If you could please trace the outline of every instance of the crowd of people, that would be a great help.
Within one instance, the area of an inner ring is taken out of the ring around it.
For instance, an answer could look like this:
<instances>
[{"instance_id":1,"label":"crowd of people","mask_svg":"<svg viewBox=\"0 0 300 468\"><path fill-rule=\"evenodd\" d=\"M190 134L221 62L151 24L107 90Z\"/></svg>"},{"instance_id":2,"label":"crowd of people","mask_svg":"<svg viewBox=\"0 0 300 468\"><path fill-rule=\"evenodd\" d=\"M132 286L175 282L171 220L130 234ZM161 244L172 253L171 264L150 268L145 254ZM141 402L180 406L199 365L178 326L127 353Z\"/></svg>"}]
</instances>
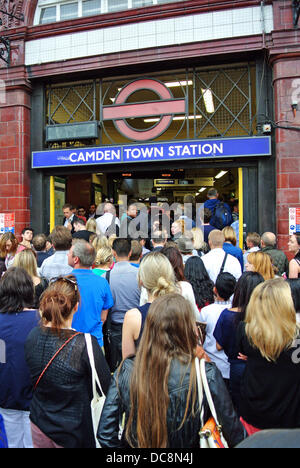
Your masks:
<instances>
[{"instance_id":1,"label":"crowd of people","mask_svg":"<svg viewBox=\"0 0 300 468\"><path fill-rule=\"evenodd\" d=\"M289 246L294 258L289 262L284 252L278 249L274 233L247 233L244 249L239 248L233 218L225 227L213 225L217 217L218 197L214 193L203 213L203 229L196 227L195 219L174 219L169 233L164 230L160 216L152 218L151 230L136 238L120 236L123 222L128 228L136 219L139 207L132 201L122 219L117 218L110 202L97 218L94 207L89 218L83 208L75 214L71 205L64 205L64 225L57 225L48 236L25 226L19 243L14 233L2 234L0 242L0 446L5 437L9 448L95 448L97 443L106 448L199 448L200 415L196 373L196 359L204 359L208 383L224 437L230 447L235 447L254 434L263 434L265 430L300 429L300 368L299 329L300 297L300 232L290 236ZM106 399L95 438L91 411L92 389L92 370L85 335L91 334L95 366ZM209 408L204 398L204 415L209 418Z\"/></svg>"}]
</instances>

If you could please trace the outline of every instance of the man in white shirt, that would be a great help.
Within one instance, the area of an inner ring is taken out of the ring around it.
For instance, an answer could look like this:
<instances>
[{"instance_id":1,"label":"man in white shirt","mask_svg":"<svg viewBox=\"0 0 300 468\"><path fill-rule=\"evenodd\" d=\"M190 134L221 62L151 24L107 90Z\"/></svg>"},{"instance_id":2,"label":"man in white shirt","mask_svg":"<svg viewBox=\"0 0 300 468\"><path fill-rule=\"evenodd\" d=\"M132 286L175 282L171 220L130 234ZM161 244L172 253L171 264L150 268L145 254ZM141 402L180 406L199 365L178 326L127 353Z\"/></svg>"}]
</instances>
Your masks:
<instances>
[{"instance_id":1,"label":"man in white shirt","mask_svg":"<svg viewBox=\"0 0 300 468\"><path fill-rule=\"evenodd\" d=\"M214 304L210 304L209 306L203 307L200 313L200 321L207 323L206 330L206 337L203 348L209 357L216 365L219 369L224 379L228 380L230 376L230 365L224 350L218 351L216 345L216 340L213 335L216 325L221 314L226 308L230 309L232 305L230 298L233 295L236 284L234 276L229 273L222 273L218 276L214 290L215 300Z\"/></svg>"},{"instance_id":2,"label":"man in white shirt","mask_svg":"<svg viewBox=\"0 0 300 468\"><path fill-rule=\"evenodd\" d=\"M104 206L104 214L98 218L96 219L97 227L97 232L98 234L102 233L104 235L109 227L111 226L113 219L115 216L115 222L116 226L120 227L120 223L118 218L116 217L116 211L114 205L111 203L106 203Z\"/></svg>"},{"instance_id":3,"label":"man in white shirt","mask_svg":"<svg viewBox=\"0 0 300 468\"><path fill-rule=\"evenodd\" d=\"M225 252L223 249L223 245L225 240L224 234L218 230L214 230L209 233L208 241L211 251L201 257L211 280L215 283L218 276L221 272L223 265L223 272L231 273L237 281L242 274L240 262L236 258L229 254L227 256L225 260ZM226 262L223 264L224 260Z\"/></svg>"}]
</instances>

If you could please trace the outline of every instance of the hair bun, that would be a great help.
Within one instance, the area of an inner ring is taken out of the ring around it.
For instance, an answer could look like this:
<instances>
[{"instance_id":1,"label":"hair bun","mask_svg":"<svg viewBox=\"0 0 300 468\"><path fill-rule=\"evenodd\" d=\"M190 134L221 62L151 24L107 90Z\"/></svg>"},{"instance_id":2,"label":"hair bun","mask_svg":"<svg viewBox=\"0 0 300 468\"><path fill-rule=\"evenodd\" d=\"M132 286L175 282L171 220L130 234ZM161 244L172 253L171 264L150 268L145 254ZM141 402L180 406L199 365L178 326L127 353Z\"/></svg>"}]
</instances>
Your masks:
<instances>
[{"instance_id":1,"label":"hair bun","mask_svg":"<svg viewBox=\"0 0 300 468\"><path fill-rule=\"evenodd\" d=\"M160 290L164 290L169 288L170 284L163 276L160 276L158 279L157 284L157 288Z\"/></svg>"}]
</instances>

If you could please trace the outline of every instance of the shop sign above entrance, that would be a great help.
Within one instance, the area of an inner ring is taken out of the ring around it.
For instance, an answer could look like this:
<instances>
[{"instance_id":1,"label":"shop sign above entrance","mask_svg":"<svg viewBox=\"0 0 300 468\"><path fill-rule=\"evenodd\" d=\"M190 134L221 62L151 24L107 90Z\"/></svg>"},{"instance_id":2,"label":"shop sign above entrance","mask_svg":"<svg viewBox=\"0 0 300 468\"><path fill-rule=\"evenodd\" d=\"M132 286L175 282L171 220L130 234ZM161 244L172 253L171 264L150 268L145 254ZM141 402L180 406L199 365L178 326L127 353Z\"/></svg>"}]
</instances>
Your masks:
<instances>
[{"instance_id":1,"label":"shop sign above entrance","mask_svg":"<svg viewBox=\"0 0 300 468\"><path fill-rule=\"evenodd\" d=\"M32 168L41 168L83 166L107 164L121 164L145 162L168 162L175 161L215 159L250 157L266 156L271 155L271 137L267 136L260 137L218 139L194 140L158 143L154 143L117 146L112 146L89 148L72 148L60 150L54 150L35 152L32 153Z\"/></svg>"}]
</instances>

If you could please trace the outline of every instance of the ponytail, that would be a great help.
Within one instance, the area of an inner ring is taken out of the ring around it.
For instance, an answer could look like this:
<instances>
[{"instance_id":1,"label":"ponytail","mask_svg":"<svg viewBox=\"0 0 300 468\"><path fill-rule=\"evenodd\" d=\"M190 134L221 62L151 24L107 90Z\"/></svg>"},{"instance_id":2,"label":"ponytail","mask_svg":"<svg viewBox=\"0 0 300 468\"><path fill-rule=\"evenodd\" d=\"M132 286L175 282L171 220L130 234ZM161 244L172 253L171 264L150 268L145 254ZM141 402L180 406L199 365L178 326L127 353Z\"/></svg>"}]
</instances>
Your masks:
<instances>
[{"instance_id":1,"label":"ponytail","mask_svg":"<svg viewBox=\"0 0 300 468\"><path fill-rule=\"evenodd\" d=\"M52 323L53 328L60 329L67 318L69 317L72 310L71 302L67 296L61 293L53 291L46 291L43 296L40 303L40 309L43 323Z\"/></svg>"},{"instance_id":2,"label":"ponytail","mask_svg":"<svg viewBox=\"0 0 300 468\"><path fill-rule=\"evenodd\" d=\"M79 302L80 298L77 285L76 278L70 276L59 279L50 285L44 292L40 301L40 311L43 326L51 322L52 328L56 330L61 330L65 321L69 318L77 303Z\"/></svg>"}]
</instances>

